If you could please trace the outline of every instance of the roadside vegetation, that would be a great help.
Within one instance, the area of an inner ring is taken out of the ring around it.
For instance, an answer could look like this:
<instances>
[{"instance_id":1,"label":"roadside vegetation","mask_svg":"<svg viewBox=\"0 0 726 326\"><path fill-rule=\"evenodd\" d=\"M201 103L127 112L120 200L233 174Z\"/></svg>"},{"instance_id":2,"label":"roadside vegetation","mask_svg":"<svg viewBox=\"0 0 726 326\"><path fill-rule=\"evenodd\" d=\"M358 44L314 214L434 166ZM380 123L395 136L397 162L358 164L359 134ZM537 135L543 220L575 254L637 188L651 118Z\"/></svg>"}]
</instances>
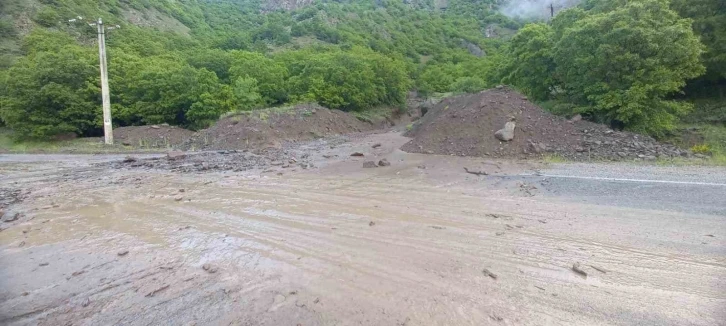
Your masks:
<instances>
[{"instance_id":1,"label":"roadside vegetation","mask_svg":"<svg viewBox=\"0 0 726 326\"><path fill-rule=\"evenodd\" d=\"M350 111L363 120L379 120L386 108L404 107L409 90L416 90L420 96L474 92L504 83L513 85L548 110L568 117L579 113L586 119L680 143L715 158L724 155L726 108L726 6L721 0L584 0L579 6L561 11L550 21L527 21L504 16L498 11L503 1L491 0L477 1L451 0L445 8L435 1L402 2L397 0L341 2L319 1L300 8L280 8L267 1L140 1L40 0L36 6L20 0L0 2L0 120L17 140L47 140L68 132L87 137L102 134L95 30L82 22L101 17L109 24L122 27L107 33L110 83L115 125L124 126L167 123L193 129L206 128L225 114L313 101L329 108ZM700 144L687 144L680 136L685 129L699 133Z\"/></svg>"}]
</instances>

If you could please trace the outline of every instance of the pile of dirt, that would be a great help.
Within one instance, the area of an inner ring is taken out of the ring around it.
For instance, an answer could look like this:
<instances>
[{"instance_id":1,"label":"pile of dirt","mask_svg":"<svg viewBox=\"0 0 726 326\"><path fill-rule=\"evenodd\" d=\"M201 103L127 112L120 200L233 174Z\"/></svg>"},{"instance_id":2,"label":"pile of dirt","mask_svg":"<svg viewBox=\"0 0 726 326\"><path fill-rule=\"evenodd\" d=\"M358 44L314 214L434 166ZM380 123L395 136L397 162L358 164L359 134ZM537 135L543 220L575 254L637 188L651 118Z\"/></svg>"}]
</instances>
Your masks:
<instances>
[{"instance_id":1,"label":"pile of dirt","mask_svg":"<svg viewBox=\"0 0 726 326\"><path fill-rule=\"evenodd\" d=\"M284 142L291 142L311 140L328 136L364 131L372 129L373 125L360 121L352 115L343 111L326 109L316 104L301 104L293 107L274 108L245 112L221 119L213 126L197 133L182 146L185 150L234 150L276 148L281 148Z\"/></svg>"},{"instance_id":2,"label":"pile of dirt","mask_svg":"<svg viewBox=\"0 0 726 326\"><path fill-rule=\"evenodd\" d=\"M133 126L121 127L114 129L114 140L126 146L132 146L142 148L175 148L188 141L195 132L175 126L170 126L166 124L161 125Z\"/></svg>"},{"instance_id":3,"label":"pile of dirt","mask_svg":"<svg viewBox=\"0 0 726 326\"><path fill-rule=\"evenodd\" d=\"M671 145L659 143L650 137L627 132L613 131L605 126L585 121L571 121L552 115L527 100L525 96L509 88L500 86L495 89L488 90L478 93L447 98L435 105L406 135L414 138L402 147L405 152L470 156L513 157L517 158L538 157L546 153L555 154L572 160L606 159L611 160L634 159L653 160L660 157L691 156L689 152ZM494 134L511 121L515 123L514 138L508 141L501 141Z\"/></svg>"}]
</instances>

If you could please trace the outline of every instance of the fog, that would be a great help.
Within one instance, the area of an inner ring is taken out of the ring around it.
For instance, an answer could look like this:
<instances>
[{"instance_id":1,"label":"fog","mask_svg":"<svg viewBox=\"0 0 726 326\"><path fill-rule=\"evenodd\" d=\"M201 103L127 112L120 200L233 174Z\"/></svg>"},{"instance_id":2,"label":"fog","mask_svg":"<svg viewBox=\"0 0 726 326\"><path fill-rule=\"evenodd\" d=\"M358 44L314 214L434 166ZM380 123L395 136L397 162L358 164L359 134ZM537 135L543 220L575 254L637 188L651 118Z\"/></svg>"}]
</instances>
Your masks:
<instances>
[{"instance_id":1,"label":"fog","mask_svg":"<svg viewBox=\"0 0 726 326\"><path fill-rule=\"evenodd\" d=\"M561 10L578 4L581 0L510 0L509 3L501 8L501 12L505 15L513 18L538 19L548 19L550 16L550 5L553 5L555 13Z\"/></svg>"}]
</instances>

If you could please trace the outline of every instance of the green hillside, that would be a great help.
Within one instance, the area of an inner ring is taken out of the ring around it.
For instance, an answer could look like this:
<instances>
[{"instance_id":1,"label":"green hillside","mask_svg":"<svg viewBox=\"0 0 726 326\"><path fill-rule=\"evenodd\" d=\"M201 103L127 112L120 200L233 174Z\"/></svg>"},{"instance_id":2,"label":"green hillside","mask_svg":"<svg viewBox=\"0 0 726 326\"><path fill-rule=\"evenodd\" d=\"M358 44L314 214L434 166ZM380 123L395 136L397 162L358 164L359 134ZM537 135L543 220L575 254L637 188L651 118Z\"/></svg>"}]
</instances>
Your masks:
<instances>
[{"instance_id":1,"label":"green hillside","mask_svg":"<svg viewBox=\"0 0 726 326\"><path fill-rule=\"evenodd\" d=\"M107 32L110 83L115 125L169 123L196 129L206 127L224 113L312 100L334 109L362 111L381 106L402 106L411 89L424 95L441 92L473 92L507 81L539 101L557 103L553 109L562 114L580 113L597 121L621 123L628 128L657 135L670 128L692 108L681 97L694 95L720 101L711 90L722 91L726 76L724 60L724 5L718 0L687 2L683 0L588 0L578 8L561 11L553 22L529 26L514 37L525 21L509 18L497 12L504 0L403 1L399 0L342 1L280 0L177 0L5 0L0 5L0 117L19 137L44 138L67 132L96 136L101 131L98 66L95 29L86 24L100 17L109 25L121 27ZM644 35L630 40L645 44L619 44L620 33L603 34L604 30L625 23L623 30ZM596 52L596 60L585 60L598 44L611 44L611 54L621 53L621 57ZM630 14L648 17L645 21L622 18ZM584 43L574 43L566 35L578 35ZM622 63L624 69L606 69ZM664 31L679 35L670 39ZM724 109L715 105L716 116ZM585 71L600 71L590 77Z\"/></svg>"}]
</instances>

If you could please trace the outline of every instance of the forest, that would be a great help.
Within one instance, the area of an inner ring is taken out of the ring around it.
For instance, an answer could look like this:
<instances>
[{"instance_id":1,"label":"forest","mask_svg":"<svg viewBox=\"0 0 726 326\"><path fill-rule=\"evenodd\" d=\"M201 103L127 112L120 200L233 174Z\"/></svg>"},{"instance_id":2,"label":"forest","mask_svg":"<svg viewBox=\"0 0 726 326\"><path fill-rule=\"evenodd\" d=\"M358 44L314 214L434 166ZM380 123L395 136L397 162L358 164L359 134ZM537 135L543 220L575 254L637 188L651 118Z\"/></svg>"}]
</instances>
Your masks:
<instances>
[{"instance_id":1,"label":"forest","mask_svg":"<svg viewBox=\"0 0 726 326\"><path fill-rule=\"evenodd\" d=\"M726 2L719 0L586 0L571 8L559 8L553 19L507 16L500 10L509 1L485 0L418 1L403 0L315 1L291 8L282 8L273 1L205 0L166 1L160 0L41 0L33 4L20 0L0 2L0 121L19 139L48 139L67 132L89 137L102 133L96 30L86 24L100 16L108 26L119 26L107 32L110 90L115 126L167 123L193 129L205 128L226 113L304 102L316 102L328 108L361 112L383 106L403 107L411 90L423 97L477 91L501 84L511 84L548 110L564 116L579 114L590 120L659 137L667 137L677 127L690 124L722 126L726 123Z\"/></svg>"}]
</instances>

